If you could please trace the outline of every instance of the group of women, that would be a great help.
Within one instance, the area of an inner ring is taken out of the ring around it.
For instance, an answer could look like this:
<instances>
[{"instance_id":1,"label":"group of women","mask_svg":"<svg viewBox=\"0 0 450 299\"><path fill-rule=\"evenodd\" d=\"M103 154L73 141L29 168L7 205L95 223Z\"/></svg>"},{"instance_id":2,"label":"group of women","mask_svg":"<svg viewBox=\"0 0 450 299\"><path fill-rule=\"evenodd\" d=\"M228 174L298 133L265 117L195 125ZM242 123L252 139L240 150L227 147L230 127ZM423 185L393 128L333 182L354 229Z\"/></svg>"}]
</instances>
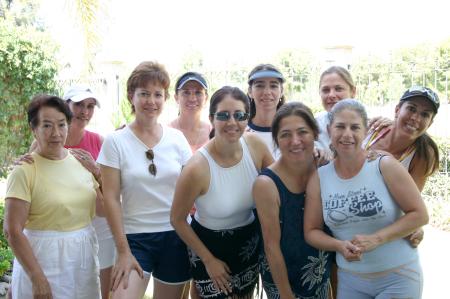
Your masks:
<instances>
[{"instance_id":1,"label":"group of women","mask_svg":"<svg viewBox=\"0 0 450 299\"><path fill-rule=\"evenodd\" d=\"M167 127L158 121L169 95L170 78L163 66L154 62L143 62L134 69L127 81L127 96L134 114L133 121L105 138L95 137L100 152L93 153L86 128L98 99L90 94L67 96L69 106L56 96L40 96L32 100L28 112L29 122L36 140L35 150L23 165L17 166L9 177L6 199L5 232L16 257L13 273L12 298L142 298L152 275L154 279L153 299L186 297L186 287L192 278L191 298L252 298L259 276L268 298L332 298L330 282L332 264L336 261L338 268L338 298L421 298L422 277L416 247L422 237L420 228L429 219L419 193L428 176L436 170L438 163L438 150L426 132L439 108L438 96L428 88L411 88L405 92L396 108L394 121L368 135L368 119L363 106L355 99L356 89L348 71L337 66L326 70L321 77L319 90L326 112L317 121L308 107L298 102L285 103L283 91L284 77L276 67L265 63L256 67L249 73L247 94L235 87L224 86L211 95L209 107L209 124L200 118L208 99L208 83L201 74L193 72L184 73L175 83L175 98L179 106L179 114ZM95 208L101 217L105 211L110 231L97 229L98 240L114 240L116 253L105 253L114 246L100 241L100 252L92 224ZM333 157L331 162L319 168L318 156ZM98 256L110 261L115 258L115 264L104 263L99 274ZM73 145L84 150L65 150Z\"/></svg>"}]
</instances>

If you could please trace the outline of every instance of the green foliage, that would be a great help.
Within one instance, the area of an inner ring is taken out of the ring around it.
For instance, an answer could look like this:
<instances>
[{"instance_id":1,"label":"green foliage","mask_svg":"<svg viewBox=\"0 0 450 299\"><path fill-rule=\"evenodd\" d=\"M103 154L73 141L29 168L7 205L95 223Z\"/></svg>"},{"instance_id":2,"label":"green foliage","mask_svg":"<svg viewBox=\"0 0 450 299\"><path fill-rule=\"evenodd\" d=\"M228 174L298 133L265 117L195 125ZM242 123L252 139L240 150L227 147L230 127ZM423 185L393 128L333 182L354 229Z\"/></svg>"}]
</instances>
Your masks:
<instances>
[{"instance_id":1,"label":"green foliage","mask_svg":"<svg viewBox=\"0 0 450 299\"><path fill-rule=\"evenodd\" d=\"M42 93L52 93L55 89L55 83L54 79L57 71L56 63L53 58L55 49L47 39L41 33L29 28L18 28L6 21L0 20L0 104L1 108L0 115L0 177L5 177L9 166L16 156L28 151L31 140L31 132L28 128L26 117L27 104L34 95Z\"/></svg>"},{"instance_id":2,"label":"green foliage","mask_svg":"<svg viewBox=\"0 0 450 299\"><path fill-rule=\"evenodd\" d=\"M112 118L113 127L118 128L126 124L128 124L132 121L133 117L131 106L129 102L126 98L122 97L119 103L119 107L117 111L113 113Z\"/></svg>"},{"instance_id":3,"label":"green foliage","mask_svg":"<svg viewBox=\"0 0 450 299\"><path fill-rule=\"evenodd\" d=\"M2 11L4 18L9 20L16 26L21 27L27 27L31 26L35 28L40 31L44 30L42 23L42 20L39 19L37 15L41 1L39 0L0 0L0 9Z\"/></svg>"},{"instance_id":4,"label":"green foliage","mask_svg":"<svg viewBox=\"0 0 450 299\"><path fill-rule=\"evenodd\" d=\"M392 51L389 57L367 56L357 58L352 66L351 71L357 87L358 98L367 104L374 105L382 105L388 102L397 101L405 89L413 85L423 85L433 88L439 95L442 102L448 101L447 95L450 73L450 39L437 45L431 44L420 44L416 46Z\"/></svg>"},{"instance_id":5,"label":"green foliage","mask_svg":"<svg viewBox=\"0 0 450 299\"><path fill-rule=\"evenodd\" d=\"M422 193L422 196L427 206L430 219L430 224L435 227L446 231L450 232L450 177L448 173L437 173L429 178Z\"/></svg>"},{"instance_id":6,"label":"green foliage","mask_svg":"<svg viewBox=\"0 0 450 299\"><path fill-rule=\"evenodd\" d=\"M128 78L124 76L121 76L120 84L121 88L120 89L121 93L120 96L119 105L112 114L111 118L114 128L118 128L122 126L131 122L133 118L132 110L130 102L128 101L127 92L126 81Z\"/></svg>"},{"instance_id":7,"label":"green foliage","mask_svg":"<svg viewBox=\"0 0 450 299\"><path fill-rule=\"evenodd\" d=\"M9 249L7 241L4 236L3 233L3 228L4 210L3 203L0 202L0 277L7 271L11 269L11 261L12 261L14 257L11 250Z\"/></svg>"},{"instance_id":8,"label":"green foliage","mask_svg":"<svg viewBox=\"0 0 450 299\"><path fill-rule=\"evenodd\" d=\"M440 161L439 172L444 173L450 173L450 139L448 138L441 138L433 137L434 141L437 143L439 150L440 157Z\"/></svg>"},{"instance_id":9,"label":"green foliage","mask_svg":"<svg viewBox=\"0 0 450 299\"><path fill-rule=\"evenodd\" d=\"M295 100L305 102L310 102L315 100L317 96L318 84L319 86L318 80L320 76L320 69L316 66L320 65L311 53L305 50L297 49L293 50L282 51L278 54L276 59L280 66L280 70L287 79L284 85L284 93L288 100ZM313 90L314 97L311 97L311 91Z\"/></svg>"},{"instance_id":10,"label":"green foliage","mask_svg":"<svg viewBox=\"0 0 450 299\"><path fill-rule=\"evenodd\" d=\"M450 232L450 138L434 138L434 139L438 145L440 154L440 166L439 171L430 177L429 177L422 194L423 197L427 206L430 217L430 224L440 229Z\"/></svg>"},{"instance_id":11,"label":"green foliage","mask_svg":"<svg viewBox=\"0 0 450 299\"><path fill-rule=\"evenodd\" d=\"M191 50L185 53L182 59L182 72L178 75L180 75L185 72L194 71L198 72L202 69L203 65L203 57L201 51Z\"/></svg>"}]
</instances>

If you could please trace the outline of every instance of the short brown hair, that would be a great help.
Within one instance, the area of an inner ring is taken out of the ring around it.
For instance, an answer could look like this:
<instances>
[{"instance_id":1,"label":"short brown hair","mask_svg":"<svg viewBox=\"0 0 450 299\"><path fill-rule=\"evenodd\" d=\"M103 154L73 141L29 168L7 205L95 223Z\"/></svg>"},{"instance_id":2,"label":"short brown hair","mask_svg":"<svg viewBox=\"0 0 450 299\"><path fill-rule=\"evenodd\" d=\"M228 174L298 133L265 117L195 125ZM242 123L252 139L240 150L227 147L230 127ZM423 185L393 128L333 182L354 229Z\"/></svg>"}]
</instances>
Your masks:
<instances>
[{"instance_id":1,"label":"short brown hair","mask_svg":"<svg viewBox=\"0 0 450 299\"><path fill-rule=\"evenodd\" d=\"M163 65L156 62L148 61L144 61L139 64L132 72L129 77L127 81L127 97L130 102L134 93L137 88L141 88L150 82L152 82L160 85L164 88L165 94L165 100L169 97L170 78L168 73ZM132 107L133 113L134 111L134 107Z\"/></svg>"}]
</instances>

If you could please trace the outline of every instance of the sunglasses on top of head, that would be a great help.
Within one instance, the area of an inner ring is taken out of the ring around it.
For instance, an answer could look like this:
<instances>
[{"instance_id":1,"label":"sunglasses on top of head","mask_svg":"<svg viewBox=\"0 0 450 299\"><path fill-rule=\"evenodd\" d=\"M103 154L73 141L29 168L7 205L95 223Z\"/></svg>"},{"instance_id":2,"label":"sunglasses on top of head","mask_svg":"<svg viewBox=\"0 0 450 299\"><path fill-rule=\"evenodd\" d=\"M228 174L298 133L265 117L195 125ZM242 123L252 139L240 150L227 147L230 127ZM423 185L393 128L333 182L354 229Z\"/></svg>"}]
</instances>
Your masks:
<instances>
[{"instance_id":1,"label":"sunglasses on top of head","mask_svg":"<svg viewBox=\"0 0 450 299\"><path fill-rule=\"evenodd\" d=\"M425 87L419 86L414 86L410 88L406 91L412 94L422 95L425 96L434 103L438 105L439 105L439 99L436 93L430 89Z\"/></svg>"},{"instance_id":2,"label":"sunglasses on top of head","mask_svg":"<svg viewBox=\"0 0 450 299\"><path fill-rule=\"evenodd\" d=\"M237 111L233 113L231 113L228 111L222 111L211 114L211 116L215 116L216 120L223 121L227 121L231 119L232 116L236 121L244 121L248 120L249 116L249 113L242 111Z\"/></svg>"}]
</instances>

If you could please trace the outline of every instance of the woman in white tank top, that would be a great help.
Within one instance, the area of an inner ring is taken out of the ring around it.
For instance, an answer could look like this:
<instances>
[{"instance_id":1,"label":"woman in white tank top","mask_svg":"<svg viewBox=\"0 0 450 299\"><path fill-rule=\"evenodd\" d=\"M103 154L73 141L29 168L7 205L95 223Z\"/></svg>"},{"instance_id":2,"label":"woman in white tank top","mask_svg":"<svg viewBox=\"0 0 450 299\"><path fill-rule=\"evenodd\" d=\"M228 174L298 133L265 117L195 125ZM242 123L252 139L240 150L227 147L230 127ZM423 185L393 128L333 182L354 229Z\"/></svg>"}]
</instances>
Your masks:
<instances>
[{"instance_id":1,"label":"woman in white tank top","mask_svg":"<svg viewBox=\"0 0 450 299\"><path fill-rule=\"evenodd\" d=\"M260 169L271 164L274 159L265 145L257 136L248 133L244 134L248 119L249 104L247 96L237 88L225 86L214 93L211 98L210 109L210 118L215 136L208 144L194 155L185 167L177 183L171 214L171 223L179 235L190 249L191 267L195 285L201 298L226 298L231 295L235 298L252 298L254 288L258 279L258 257L257 248L260 244L257 223L253 214L254 204L251 192L252 184ZM194 202L197 209L191 224L185 221Z\"/></svg>"},{"instance_id":2,"label":"woman in white tank top","mask_svg":"<svg viewBox=\"0 0 450 299\"><path fill-rule=\"evenodd\" d=\"M405 91L395 109L395 119L393 125L379 132L370 136L365 146L367 149L382 150L390 153L401 162L405 162L404 165L413 178L419 190L422 190L428 177L438 169L439 165L439 155L437 146L426 132L431 125L439 107L439 98L431 89L419 86L414 86Z\"/></svg>"}]
</instances>

